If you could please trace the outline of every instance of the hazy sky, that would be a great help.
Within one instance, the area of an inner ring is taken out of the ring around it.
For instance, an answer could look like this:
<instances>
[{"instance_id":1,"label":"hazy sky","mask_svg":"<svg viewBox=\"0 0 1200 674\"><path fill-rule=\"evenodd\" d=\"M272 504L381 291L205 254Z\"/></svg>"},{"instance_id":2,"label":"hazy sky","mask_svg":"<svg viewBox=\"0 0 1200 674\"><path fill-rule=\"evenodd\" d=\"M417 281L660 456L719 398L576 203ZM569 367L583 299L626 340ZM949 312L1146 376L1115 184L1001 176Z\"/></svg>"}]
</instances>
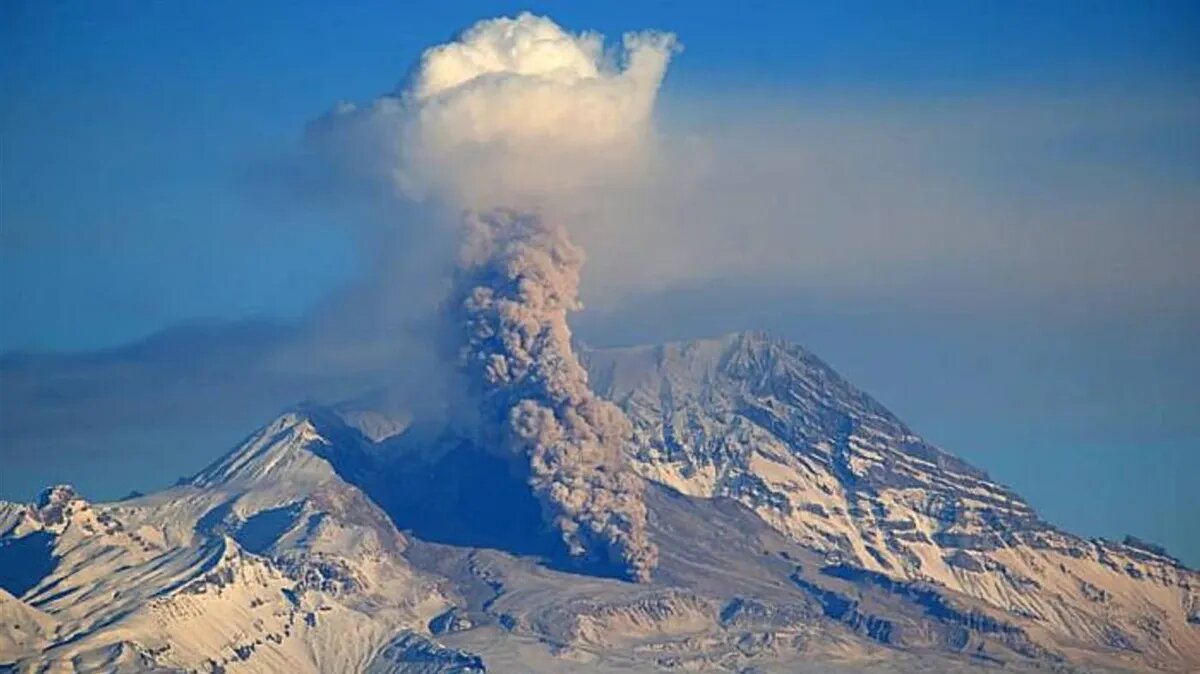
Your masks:
<instances>
[{"instance_id":1,"label":"hazy sky","mask_svg":"<svg viewBox=\"0 0 1200 674\"><path fill-rule=\"evenodd\" d=\"M1055 522L1091 536L1137 533L1200 564L1200 505L1193 478L1200 470L1200 137L1200 6L1190 2L740 3L736 12L719 3L439 3L414 9L402 3L55 3L11 1L0 8L0 350L60 355L10 355L0 366L0 498L29 498L46 482L68 481L98 498L159 486L199 468L293 398L350 396L414 373L407 343L421 341L411 317L436 300L435 273L404 252L438 248L414 225L423 214L348 207L335 178L313 168L304 129L342 100L365 103L396 88L422 51L480 19L530 8L575 31L670 30L685 45L668 70L657 113L663 159L640 186L601 191L572 203L578 238L589 251L579 334L598 345L705 336L737 329L766 328L808 346L930 438L1015 487Z\"/></svg>"}]
</instances>

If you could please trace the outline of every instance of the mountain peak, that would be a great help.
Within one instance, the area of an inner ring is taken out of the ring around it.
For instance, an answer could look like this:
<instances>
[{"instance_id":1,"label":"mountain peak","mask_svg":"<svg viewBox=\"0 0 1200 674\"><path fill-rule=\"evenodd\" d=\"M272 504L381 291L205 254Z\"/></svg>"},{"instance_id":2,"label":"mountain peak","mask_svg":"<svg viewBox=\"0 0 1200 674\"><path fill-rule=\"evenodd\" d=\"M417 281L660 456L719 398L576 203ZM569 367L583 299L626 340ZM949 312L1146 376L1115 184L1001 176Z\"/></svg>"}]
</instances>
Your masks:
<instances>
[{"instance_id":1,"label":"mountain peak","mask_svg":"<svg viewBox=\"0 0 1200 674\"><path fill-rule=\"evenodd\" d=\"M807 353L803 348L796 344L776 336L765 330L746 330L729 333L716 338L717 341L721 341L731 346L742 349L764 348L778 348L786 350L798 350Z\"/></svg>"},{"instance_id":2,"label":"mountain peak","mask_svg":"<svg viewBox=\"0 0 1200 674\"><path fill-rule=\"evenodd\" d=\"M71 485L65 484L59 484L47 488L41 492L37 500L37 508L44 509L54 506L61 506L80 498L75 490Z\"/></svg>"},{"instance_id":3,"label":"mountain peak","mask_svg":"<svg viewBox=\"0 0 1200 674\"><path fill-rule=\"evenodd\" d=\"M306 412L294 410L285 413L258 430L231 451L193 477L189 482L192 486L204 488L227 484L277 481L282 479L307 481L327 479L333 473L325 459L319 457L315 450L328 444Z\"/></svg>"},{"instance_id":4,"label":"mountain peak","mask_svg":"<svg viewBox=\"0 0 1200 674\"><path fill-rule=\"evenodd\" d=\"M659 669L794 671L795 663L821 657L823 644L845 651L954 658L955 670L987 663L1049 667L1195 670L1200 639L1200 581L1158 546L1136 539L1088 541L1048 527L1016 494L928 442L808 351L764 332L752 330L704 340L610 350L581 350L594 390L621 406L634 428L625 449L632 470L646 479L650 532L665 561L647 586L603 578L603 567L561 563L561 542L541 526L540 506L524 481L494 456L439 424L374 412L366 400L331 408L308 404L284 412L178 489L128 502L90 505L65 484L47 490L36 505L0 504L0 567L19 571L0 578L0 615L13 644L40 610L55 628L13 650L24 663L76 663L126 643L147 671L185 665L188 670L308 671L467 671L459 665L506 662L517 646L547 664L529 671L562 671L565 658L619 656ZM454 656L456 644L482 648L478 656Z\"/></svg>"},{"instance_id":5,"label":"mountain peak","mask_svg":"<svg viewBox=\"0 0 1200 674\"><path fill-rule=\"evenodd\" d=\"M945 531L959 531L948 524L959 521L965 531L979 528L966 522L982 517L994 523L983 529L997 529L1002 521L1019 529L1044 527L1020 498L969 464L923 440L881 404L858 389L806 349L761 331L735 333L711 339L588 353L586 361L598 391L622 405L638 427L638 460L648 475L692 494L737 496L753 507L764 507L798 524L816 511L878 512L871 517L885 517L888 507L881 498L882 493L920 490L924 510L946 519ZM813 543L857 557L864 565L887 567L912 561L871 547L821 541ZM825 474L801 502L788 503L784 497L804 475ZM795 477L782 477L790 470L799 471ZM959 542L974 540L965 532ZM831 493L846 495L830 501ZM961 500L970 507L955 506Z\"/></svg>"}]
</instances>

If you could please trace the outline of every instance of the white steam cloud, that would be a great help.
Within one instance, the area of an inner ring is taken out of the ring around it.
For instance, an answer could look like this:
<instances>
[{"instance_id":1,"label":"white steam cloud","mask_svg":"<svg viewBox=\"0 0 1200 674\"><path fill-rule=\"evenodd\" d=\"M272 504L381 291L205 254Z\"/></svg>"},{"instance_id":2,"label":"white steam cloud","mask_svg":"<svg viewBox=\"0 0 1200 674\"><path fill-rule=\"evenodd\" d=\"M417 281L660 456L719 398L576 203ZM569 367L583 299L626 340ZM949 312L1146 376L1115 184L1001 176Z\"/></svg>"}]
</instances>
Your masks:
<instances>
[{"instance_id":1,"label":"white steam cloud","mask_svg":"<svg viewBox=\"0 0 1200 674\"><path fill-rule=\"evenodd\" d=\"M546 217L550 204L636 175L648 159L653 142L650 113L675 43L673 35L650 32L625 34L620 51L606 53L601 35L587 33L572 36L547 18L524 15L479 22L454 42L426 50L407 88L361 109L345 103L319 123L317 139L328 142L358 170L383 179L411 201L430 200L467 213L458 269L446 314L459 348L458 360L481 412L483 445L501 449L527 468L528 482L572 555L607 556L637 581L649 581L658 553L648 536L643 481L627 467L624 450L632 428L619 409L590 392L585 371L572 350L567 313L580 307L578 285L584 257L559 220Z\"/></svg>"},{"instance_id":2,"label":"white steam cloud","mask_svg":"<svg viewBox=\"0 0 1200 674\"><path fill-rule=\"evenodd\" d=\"M354 164L369 156L374 165L353 167L374 177L385 176L410 200L434 199L473 209L500 207L540 209L549 199L621 178L639 169L651 140L650 120L657 92L676 42L672 34L653 32L627 33L620 50L605 52L602 36L592 33L570 34L548 19L524 13L518 17L481 21L455 41L425 51L408 87L362 108L345 102L323 120L324 137Z\"/></svg>"}]
</instances>

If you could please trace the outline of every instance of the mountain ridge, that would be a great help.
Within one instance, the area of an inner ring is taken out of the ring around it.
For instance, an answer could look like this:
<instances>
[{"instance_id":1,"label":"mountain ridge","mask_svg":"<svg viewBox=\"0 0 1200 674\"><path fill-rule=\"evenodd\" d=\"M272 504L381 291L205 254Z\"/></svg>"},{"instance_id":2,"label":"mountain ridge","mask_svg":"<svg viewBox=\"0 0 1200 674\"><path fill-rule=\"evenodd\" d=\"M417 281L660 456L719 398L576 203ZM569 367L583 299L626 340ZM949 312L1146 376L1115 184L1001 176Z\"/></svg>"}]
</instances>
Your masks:
<instances>
[{"instance_id":1,"label":"mountain ridge","mask_svg":"<svg viewBox=\"0 0 1200 674\"><path fill-rule=\"evenodd\" d=\"M634 424L627 459L648 484L651 535L664 554L649 585L624 583L590 562L564 555L516 471L447 429L355 407L294 406L176 488L111 504L90 504L66 488L53 488L37 506L0 503L0 555L39 555L43 574L0 596L0 613L32 627L0 635L0 661L19 672L52 665L66 671L369 671L414 672L539 671L657 671L689 667L725 671L788 671L812 659L833 671L842 666L914 671L982 667L1185 671L1200 660L1200 583L1195 572L1157 548L1076 538L1046 523L1011 490L930 443L803 348L760 333L736 333L719 339L580 352L595 391L620 406ZM338 639L348 629L362 638Z\"/></svg>"},{"instance_id":2,"label":"mountain ridge","mask_svg":"<svg viewBox=\"0 0 1200 674\"><path fill-rule=\"evenodd\" d=\"M724 495L745 504L780 531L828 555L830 564L851 563L865 570L911 581L933 582L983 600L1007 612L1039 621L1076 638L1153 649L1164 623L1173 623L1176 642L1165 643L1166 650L1186 654L1196 652L1197 589L1195 572L1169 556L1111 541L1080 539L1045 522L1016 493L923 440L878 403L849 384L807 350L761 333L737 333L716 339L585 355L603 395L619 403L637 428L634 459L643 475L698 496ZM1094 603L1120 602L1139 615L1125 619L1094 610ZM1152 588L1176 594L1146 604L1144 594ZM1120 598L1097 594L1093 588L1108 583ZM629 360L643 370L633 377Z\"/></svg>"}]
</instances>

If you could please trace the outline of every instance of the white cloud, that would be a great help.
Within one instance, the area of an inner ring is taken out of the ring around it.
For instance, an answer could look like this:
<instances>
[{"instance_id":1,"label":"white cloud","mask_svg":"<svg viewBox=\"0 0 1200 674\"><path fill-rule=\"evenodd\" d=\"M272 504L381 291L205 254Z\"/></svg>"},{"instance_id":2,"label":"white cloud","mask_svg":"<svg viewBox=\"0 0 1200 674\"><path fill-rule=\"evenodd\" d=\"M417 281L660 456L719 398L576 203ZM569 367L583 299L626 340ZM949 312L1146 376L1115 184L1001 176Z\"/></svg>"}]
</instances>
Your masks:
<instances>
[{"instance_id":1,"label":"white cloud","mask_svg":"<svg viewBox=\"0 0 1200 674\"><path fill-rule=\"evenodd\" d=\"M1195 304L1200 283L1192 258L1199 245L1194 184L1197 98L1172 89L983 90L961 93L788 91L733 86L656 98L675 40L659 33L633 34L607 53L600 35L568 33L547 19L525 16L480 22L456 40L427 50L402 90L361 107L346 104L317 124L313 137L350 169L406 197L462 207L535 207L566 227L588 255L581 292L588 307L610 310L640 294L688 284L750 282L820 297L978 308L1040 303L1102 303L1112 311L1140 310L1148 302ZM427 220L397 226L429 229Z\"/></svg>"},{"instance_id":2,"label":"white cloud","mask_svg":"<svg viewBox=\"0 0 1200 674\"><path fill-rule=\"evenodd\" d=\"M466 208L525 207L624 178L643 166L653 135L649 124L657 92L676 43L671 34L651 32L625 34L619 51L605 52L602 37L593 33L571 34L546 18L523 14L517 17L480 21L456 41L426 50L405 89L361 107L344 103L314 126L316 140L332 150L357 173L390 179L404 196L418 200L430 198Z\"/></svg>"}]
</instances>

